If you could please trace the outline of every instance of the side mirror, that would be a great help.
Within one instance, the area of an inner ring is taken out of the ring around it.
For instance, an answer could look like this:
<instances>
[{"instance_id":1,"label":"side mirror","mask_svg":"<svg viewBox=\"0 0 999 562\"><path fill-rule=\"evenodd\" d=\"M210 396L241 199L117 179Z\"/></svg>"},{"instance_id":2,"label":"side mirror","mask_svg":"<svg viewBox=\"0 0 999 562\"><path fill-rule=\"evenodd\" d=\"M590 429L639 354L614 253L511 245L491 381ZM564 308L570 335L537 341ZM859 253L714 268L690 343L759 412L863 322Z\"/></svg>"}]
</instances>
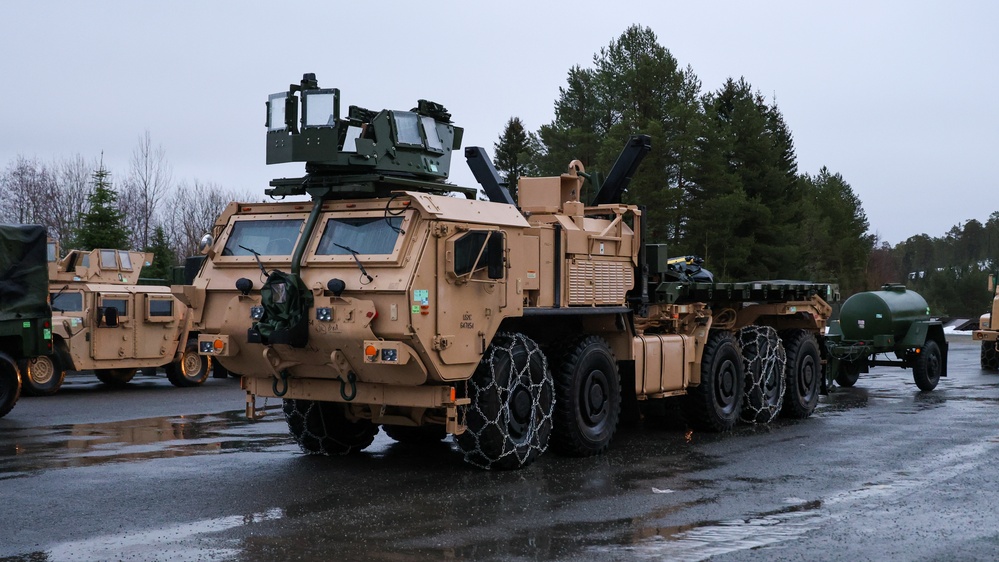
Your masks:
<instances>
[{"instance_id":1,"label":"side mirror","mask_svg":"<svg viewBox=\"0 0 999 562\"><path fill-rule=\"evenodd\" d=\"M494 232L489 237L487 243L487 274L490 279L496 280L504 278L505 259L504 237L502 233L498 232Z\"/></svg>"},{"instance_id":2,"label":"side mirror","mask_svg":"<svg viewBox=\"0 0 999 562\"><path fill-rule=\"evenodd\" d=\"M104 322L106 327L112 328L116 328L119 324L119 320L118 311L116 307L108 307L104 309Z\"/></svg>"},{"instance_id":3,"label":"side mirror","mask_svg":"<svg viewBox=\"0 0 999 562\"><path fill-rule=\"evenodd\" d=\"M210 248L214 242L213 237L209 234L205 234L199 242L198 249L199 254L207 254Z\"/></svg>"}]
</instances>

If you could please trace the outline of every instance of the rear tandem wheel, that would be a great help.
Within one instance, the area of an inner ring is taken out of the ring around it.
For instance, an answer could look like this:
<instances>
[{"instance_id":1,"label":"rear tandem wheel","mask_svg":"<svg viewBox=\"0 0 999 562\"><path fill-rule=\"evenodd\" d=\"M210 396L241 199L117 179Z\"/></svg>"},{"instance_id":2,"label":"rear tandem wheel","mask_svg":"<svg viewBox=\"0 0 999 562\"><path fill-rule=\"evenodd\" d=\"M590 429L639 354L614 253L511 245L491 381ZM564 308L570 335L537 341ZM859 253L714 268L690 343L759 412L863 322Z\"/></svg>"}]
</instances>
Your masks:
<instances>
[{"instance_id":1,"label":"rear tandem wheel","mask_svg":"<svg viewBox=\"0 0 999 562\"><path fill-rule=\"evenodd\" d=\"M787 390L781 415L788 418L804 419L810 416L818 402L822 372L822 367L818 344L814 334L806 330L796 329L782 332L781 335L787 355L787 369L786 376Z\"/></svg>"},{"instance_id":2,"label":"rear tandem wheel","mask_svg":"<svg viewBox=\"0 0 999 562\"><path fill-rule=\"evenodd\" d=\"M606 341L598 336L585 336L572 341L564 347L564 353L554 363L552 369L556 395L553 432L551 444L556 451L565 455L582 457L596 455L606 450L617 429L621 406L621 395L619 375L616 361Z\"/></svg>"},{"instance_id":3,"label":"rear tandem wheel","mask_svg":"<svg viewBox=\"0 0 999 562\"><path fill-rule=\"evenodd\" d=\"M714 331L709 337L702 356L700 384L690 388L684 402L689 422L698 429L710 431L724 431L732 429L740 418L743 403L745 376L742 357L732 333L725 331Z\"/></svg>"}]
</instances>

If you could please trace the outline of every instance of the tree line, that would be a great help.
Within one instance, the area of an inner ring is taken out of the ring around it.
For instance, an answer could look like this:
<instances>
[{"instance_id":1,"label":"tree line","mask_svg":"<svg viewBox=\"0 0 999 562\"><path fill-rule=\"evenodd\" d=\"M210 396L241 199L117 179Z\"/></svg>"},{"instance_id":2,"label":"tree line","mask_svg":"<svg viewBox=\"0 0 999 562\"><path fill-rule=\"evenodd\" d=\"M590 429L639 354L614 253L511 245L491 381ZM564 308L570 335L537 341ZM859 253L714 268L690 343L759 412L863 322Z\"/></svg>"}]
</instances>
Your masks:
<instances>
[{"instance_id":1,"label":"tree line","mask_svg":"<svg viewBox=\"0 0 999 562\"><path fill-rule=\"evenodd\" d=\"M0 175L0 198L20 204L0 206L0 223L42 224L63 250L105 248L136 249L155 253L153 264L143 270L143 277L168 278L172 267L180 263L183 257L196 254L199 240L207 232L230 201L256 199L212 183L198 180L174 182L164 149L153 145L149 131L138 138L127 168L120 176L103 165L103 158L88 160L80 155L50 163L19 156L9 163Z\"/></svg>"},{"instance_id":2,"label":"tree line","mask_svg":"<svg viewBox=\"0 0 999 562\"><path fill-rule=\"evenodd\" d=\"M872 283L890 281L903 282L926 299L934 315L975 319L989 308L992 296L987 288L989 275L997 273L999 249L999 211L992 213L985 223L972 219L953 227L942 236L932 237L926 234L915 235L894 246L884 243L875 248L871 255L869 270Z\"/></svg>"},{"instance_id":3,"label":"tree line","mask_svg":"<svg viewBox=\"0 0 999 562\"><path fill-rule=\"evenodd\" d=\"M905 283L926 297L934 314L977 316L990 302L985 281L999 251L999 211L984 224L972 219L936 239L923 233L893 247L873 236L862 203L842 175L823 167L813 174L798 171L792 133L775 100L768 100L744 78L728 78L718 89L706 91L691 66L682 67L648 27L632 26L594 55L590 66L572 66L554 104L555 119L530 132L519 117L511 117L494 145L495 163L515 199L517 178L524 175L557 175L574 159L580 159L589 171L608 171L630 134L647 134L653 138L652 150L635 174L624 200L645 207L648 242L666 244L673 255L699 255L719 281L802 279L838 283L844 296L892 282ZM0 222L44 224L64 248L110 247L153 251L157 257L147 276L160 276L184 256L195 254L199 240L230 201L257 199L205 181L173 182L162 148L153 147L148 131L138 141L127 170L119 175L79 156L49 164L19 156L0 175L0 198L22 203L0 207ZM581 200L590 201L594 193L584 193Z\"/></svg>"},{"instance_id":4,"label":"tree line","mask_svg":"<svg viewBox=\"0 0 999 562\"><path fill-rule=\"evenodd\" d=\"M593 56L592 66L572 66L554 104L555 120L530 133L519 118L511 117L495 145L496 165L510 188L522 174L561 174L572 159L579 159L588 170L608 171L630 134L650 134L653 147L633 178L624 201L645 206L649 242L666 244L673 255L699 255L718 280L811 279L838 283L846 293L867 289L866 265L875 242L859 198L841 175L822 167L815 175L798 172L792 134L775 101L769 101L744 78L727 80L716 90L706 92L691 66L682 67L648 27L632 26ZM593 199L591 193L582 195L585 202Z\"/></svg>"}]
</instances>

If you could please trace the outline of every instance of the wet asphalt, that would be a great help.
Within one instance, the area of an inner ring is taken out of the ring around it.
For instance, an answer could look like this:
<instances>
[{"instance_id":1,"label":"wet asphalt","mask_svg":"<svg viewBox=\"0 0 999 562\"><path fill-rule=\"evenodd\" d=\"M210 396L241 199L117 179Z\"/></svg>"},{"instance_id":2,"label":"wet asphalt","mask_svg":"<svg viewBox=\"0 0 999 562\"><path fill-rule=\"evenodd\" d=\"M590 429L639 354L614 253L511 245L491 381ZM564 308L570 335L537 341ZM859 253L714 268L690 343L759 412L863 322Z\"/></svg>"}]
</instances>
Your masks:
<instances>
[{"instance_id":1,"label":"wet asphalt","mask_svg":"<svg viewBox=\"0 0 999 562\"><path fill-rule=\"evenodd\" d=\"M959 335L951 338L950 373L933 392L919 392L907 370L882 366L862 375L856 387L825 395L811 419L741 427L726 435L693 433L667 410L636 427L622 429L607 454L582 460L548 453L524 471L489 473L466 465L450 442L423 449L396 444L381 432L371 447L358 456L330 458L304 456L290 439L279 407L258 423L243 418L243 394L234 379L210 379L203 388L177 389L161 376L139 376L124 389L111 390L89 375L72 376L59 395L23 398L0 425L0 560L382 560L994 560L999 558L999 420L999 375L978 369L979 344Z\"/></svg>"}]
</instances>

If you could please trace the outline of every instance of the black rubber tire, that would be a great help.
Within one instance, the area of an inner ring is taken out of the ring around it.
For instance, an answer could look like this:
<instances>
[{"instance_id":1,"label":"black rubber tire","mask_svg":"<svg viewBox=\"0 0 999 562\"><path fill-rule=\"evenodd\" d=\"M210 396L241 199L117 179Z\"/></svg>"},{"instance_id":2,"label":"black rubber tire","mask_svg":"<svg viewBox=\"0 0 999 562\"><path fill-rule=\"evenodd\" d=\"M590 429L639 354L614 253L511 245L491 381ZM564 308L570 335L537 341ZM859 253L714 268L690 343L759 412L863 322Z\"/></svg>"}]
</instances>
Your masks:
<instances>
[{"instance_id":1,"label":"black rubber tire","mask_svg":"<svg viewBox=\"0 0 999 562\"><path fill-rule=\"evenodd\" d=\"M55 394L63 385L66 374L57 354L27 359L23 359L18 362L22 377L22 391L25 395L34 396L45 396Z\"/></svg>"},{"instance_id":2,"label":"black rubber tire","mask_svg":"<svg viewBox=\"0 0 999 562\"><path fill-rule=\"evenodd\" d=\"M215 360L212 364L211 374L212 378L220 378L224 379L230 376L230 373L219 361ZM232 376L239 379L239 375L233 373Z\"/></svg>"},{"instance_id":3,"label":"black rubber tire","mask_svg":"<svg viewBox=\"0 0 999 562\"><path fill-rule=\"evenodd\" d=\"M17 366L13 359L5 353L0 352L0 417L4 416L11 411L17 402L21 394L22 382L21 376Z\"/></svg>"},{"instance_id":4,"label":"black rubber tire","mask_svg":"<svg viewBox=\"0 0 999 562\"><path fill-rule=\"evenodd\" d=\"M381 425L382 428L389 437L400 443L418 445L428 445L438 443L442 441L447 437L447 433L443 425L435 424L426 424L428 425L415 426Z\"/></svg>"},{"instance_id":5,"label":"black rubber tire","mask_svg":"<svg viewBox=\"0 0 999 562\"><path fill-rule=\"evenodd\" d=\"M468 383L464 393L473 402L463 409L467 430L455 437L466 462L485 469L508 470L521 468L530 464L547 449L552 431L554 403L554 387L545 356L531 338L519 333L499 333L494 338Z\"/></svg>"},{"instance_id":6,"label":"black rubber tire","mask_svg":"<svg viewBox=\"0 0 999 562\"><path fill-rule=\"evenodd\" d=\"M811 415L818 403L822 377L822 366L819 348L815 335L806 330L788 330L781 334L787 356L787 369L785 377L787 388L781 414L785 418L804 419Z\"/></svg>"},{"instance_id":7,"label":"black rubber tire","mask_svg":"<svg viewBox=\"0 0 999 562\"><path fill-rule=\"evenodd\" d=\"M179 361L166 365L164 369L170 382L176 387L190 387L202 385L207 379L212 367L211 357L198 354L197 340L189 340Z\"/></svg>"},{"instance_id":8,"label":"black rubber tire","mask_svg":"<svg viewBox=\"0 0 999 562\"><path fill-rule=\"evenodd\" d=\"M841 361L839 365L839 371L835 379L836 383L842 387L852 387L858 382L861 369L859 364L854 361Z\"/></svg>"},{"instance_id":9,"label":"black rubber tire","mask_svg":"<svg viewBox=\"0 0 999 562\"><path fill-rule=\"evenodd\" d=\"M932 391L938 385L942 370L942 359L939 345L934 340L927 340L924 344L921 351L917 356L912 368L914 383L923 391Z\"/></svg>"},{"instance_id":10,"label":"black rubber tire","mask_svg":"<svg viewBox=\"0 0 999 562\"><path fill-rule=\"evenodd\" d=\"M744 401L741 416L742 421L753 424L764 424L771 423L781 411L786 390L785 374L786 366L786 353L777 331L773 327L752 325L745 327L738 332L737 337L744 363L745 379Z\"/></svg>"},{"instance_id":11,"label":"black rubber tire","mask_svg":"<svg viewBox=\"0 0 999 562\"><path fill-rule=\"evenodd\" d=\"M621 407L621 389L617 363L606 341L598 336L585 336L559 347L565 352L552 365L555 393L555 405L551 446L558 453L569 456L583 457L596 455L606 451L617 429Z\"/></svg>"},{"instance_id":12,"label":"black rubber tire","mask_svg":"<svg viewBox=\"0 0 999 562\"><path fill-rule=\"evenodd\" d=\"M346 405L341 403L294 399L285 399L283 403L283 409L290 432L302 450L308 454L332 456L359 452L371 444L378 431L378 426L365 419L354 421L347 418L345 414Z\"/></svg>"},{"instance_id":13,"label":"black rubber tire","mask_svg":"<svg viewBox=\"0 0 999 562\"><path fill-rule=\"evenodd\" d=\"M981 369L994 371L999 369L999 352L996 351L996 341L981 341Z\"/></svg>"},{"instance_id":14,"label":"black rubber tire","mask_svg":"<svg viewBox=\"0 0 999 562\"><path fill-rule=\"evenodd\" d=\"M127 383L131 381L137 372L137 369L121 368L123 369L100 369L94 371L97 378L103 383L115 387L124 387Z\"/></svg>"},{"instance_id":15,"label":"black rubber tire","mask_svg":"<svg viewBox=\"0 0 999 562\"><path fill-rule=\"evenodd\" d=\"M716 331L710 334L701 359L701 377L700 384L689 388L684 402L688 420L692 426L700 430L720 432L732 429L739 420L743 404L745 376L742 358L732 332Z\"/></svg>"}]
</instances>

